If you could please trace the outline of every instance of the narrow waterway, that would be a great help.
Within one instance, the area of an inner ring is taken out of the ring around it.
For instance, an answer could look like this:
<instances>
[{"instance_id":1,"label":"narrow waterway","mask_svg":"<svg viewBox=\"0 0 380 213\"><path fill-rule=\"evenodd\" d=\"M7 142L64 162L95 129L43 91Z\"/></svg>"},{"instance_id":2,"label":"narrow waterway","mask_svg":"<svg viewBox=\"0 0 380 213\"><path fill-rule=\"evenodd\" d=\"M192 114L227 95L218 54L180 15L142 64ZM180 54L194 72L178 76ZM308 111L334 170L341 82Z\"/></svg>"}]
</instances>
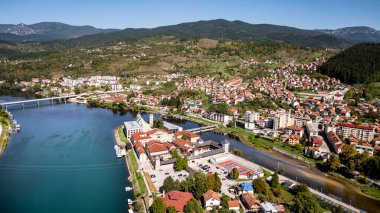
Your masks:
<instances>
[{"instance_id":1,"label":"narrow waterway","mask_svg":"<svg viewBox=\"0 0 380 213\"><path fill-rule=\"evenodd\" d=\"M0 158L0 212L12 213L19 212L127 212L127 205L126 200L133 197L132 192L124 192L124 187L131 185L127 179L129 175L126 169L124 160L115 158L113 147L114 140L112 132L115 127L120 125L125 121L135 119L135 114L129 113L122 115L113 113L109 110L95 108L89 109L85 105L71 104L59 104L61 105L22 108L16 107L10 110L22 127L21 133L12 135L7 149ZM325 193L334 195L346 202L366 211L375 213L380 212L380 201L366 196L353 190L346 184L326 176L317 170L306 167L301 163L277 153L269 154L256 149L230 137L209 132L200 134L202 138L218 141L229 139L231 149L237 148L242 150L244 157L272 170L279 168L285 168L285 175L304 183ZM186 129L198 127L199 125L193 122L181 120L171 120L171 122L181 125ZM11 97L0 97L0 102L15 100ZM142 116L147 120L147 114Z\"/></svg>"}]
</instances>

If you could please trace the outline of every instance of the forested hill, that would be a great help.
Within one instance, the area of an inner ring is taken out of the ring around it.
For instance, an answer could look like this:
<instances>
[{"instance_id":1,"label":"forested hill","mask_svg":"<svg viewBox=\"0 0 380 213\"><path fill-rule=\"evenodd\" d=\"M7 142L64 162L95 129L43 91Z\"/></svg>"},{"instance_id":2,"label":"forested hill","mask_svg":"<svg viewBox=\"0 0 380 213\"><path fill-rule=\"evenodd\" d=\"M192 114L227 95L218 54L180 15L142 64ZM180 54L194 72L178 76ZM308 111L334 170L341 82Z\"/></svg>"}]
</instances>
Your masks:
<instances>
[{"instance_id":1,"label":"forested hill","mask_svg":"<svg viewBox=\"0 0 380 213\"><path fill-rule=\"evenodd\" d=\"M292 27L267 24L252 24L240 21L231 21L220 19L215 20L191 22L168 26L164 26L150 29L146 28L129 28L114 32L91 35L89 35L74 39L55 42L53 45L60 45L64 47L74 47L86 45L96 45L125 40L130 39L139 39L160 36L174 36L187 39L194 38L230 39L233 40L250 40L273 41L287 43L303 47L320 48L346 48L352 45L352 42L318 31L300 29Z\"/></svg>"},{"instance_id":2,"label":"forested hill","mask_svg":"<svg viewBox=\"0 0 380 213\"><path fill-rule=\"evenodd\" d=\"M323 74L337 78L346 83L351 84L378 82L380 81L380 44L368 43L363 43L351 47L343 51L332 57L319 67L319 71Z\"/></svg>"}]
</instances>

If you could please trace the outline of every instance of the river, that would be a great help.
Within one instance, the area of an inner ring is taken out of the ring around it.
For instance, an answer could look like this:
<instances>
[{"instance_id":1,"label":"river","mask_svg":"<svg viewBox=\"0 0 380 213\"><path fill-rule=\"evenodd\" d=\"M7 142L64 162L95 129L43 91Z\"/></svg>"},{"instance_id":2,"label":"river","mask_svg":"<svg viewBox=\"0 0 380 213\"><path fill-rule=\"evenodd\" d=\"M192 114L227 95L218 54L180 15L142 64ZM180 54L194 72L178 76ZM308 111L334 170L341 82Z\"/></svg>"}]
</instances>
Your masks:
<instances>
[{"instance_id":1,"label":"river","mask_svg":"<svg viewBox=\"0 0 380 213\"><path fill-rule=\"evenodd\" d=\"M85 105L71 104L60 104L52 106L28 107L24 109L17 107L9 109L15 116L16 120L22 125L21 133L12 135L7 148L0 158L0 212L12 213L19 212L127 212L127 206L126 200L133 197L133 193L124 191L124 186L131 186L127 178L129 176L124 160L115 158L113 147L114 141L112 132L115 127L120 125L125 121L134 119L135 115L131 113L123 115L115 114L108 110L96 108L89 109ZM285 175L304 183L327 194L332 194L353 205L368 212L380 212L380 201L376 200L354 191L346 184L324 175L315 169L311 170L303 164L276 153L275 155L260 151L230 137L209 132L200 134L202 138L218 141L226 139L230 140L230 149L238 148L242 151L244 157L270 169L285 168ZM189 121L171 120L187 129L197 127L200 125ZM0 97L0 101L16 100L11 97ZM143 114L143 118L147 119L147 115Z\"/></svg>"}]
</instances>

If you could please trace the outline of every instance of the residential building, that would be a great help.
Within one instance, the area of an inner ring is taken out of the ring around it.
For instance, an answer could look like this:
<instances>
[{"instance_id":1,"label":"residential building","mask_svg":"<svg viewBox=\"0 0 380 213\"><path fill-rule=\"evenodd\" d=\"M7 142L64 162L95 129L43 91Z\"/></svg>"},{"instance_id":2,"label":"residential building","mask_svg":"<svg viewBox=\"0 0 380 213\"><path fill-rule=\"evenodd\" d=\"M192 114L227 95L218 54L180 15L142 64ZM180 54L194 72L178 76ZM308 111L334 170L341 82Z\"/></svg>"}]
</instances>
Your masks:
<instances>
[{"instance_id":1,"label":"residential building","mask_svg":"<svg viewBox=\"0 0 380 213\"><path fill-rule=\"evenodd\" d=\"M327 134L327 138L331 145L333 146L335 153L339 154L342 150L343 146L345 145L339 137L334 131L329 131Z\"/></svg>"},{"instance_id":2,"label":"residential building","mask_svg":"<svg viewBox=\"0 0 380 213\"><path fill-rule=\"evenodd\" d=\"M184 138L189 140L189 141L193 143L197 143L200 138L199 135L196 134L192 132L185 130L181 130L183 131L179 131L173 134L177 138L185 139Z\"/></svg>"},{"instance_id":3,"label":"residential building","mask_svg":"<svg viewBox=\"0 0 380 213\"><path fill-rule=\"evenodd\" d=\"M220 206L221 201L219 196L218 193L215 192L211 190L209 190L203 195L204 203L204 208L205 206L206 210L210 210L217 206Z\"/></svg>"},{"instance_id":4,"label":"residential building","mask_svg":"<svg viewBox=\"0 0 380 213\"><path fill-rule=\"evenodd\" d=\"M227 201L228 203L229 210L232 210L236 212L239 212L240 208L240 205L238 200L231 200Z\"/></svg>"},{"instance_id":5,"label":"residential building","mask_svg":"<svg viewBox=\"0 0 380 213\"><path fill-rule=\"evenodd\" d=\"M294 134L292 134L289 136L288 143L290 146L293 146L299 143L300 139L300 135Z\"/></svg>"},{"instance_id":6,"label":"residential building","mask_svg":"<svg viewBox=\"0 0 380 213\"><path fill-rule=\"evenodd\" d=\"M245 193L249 193L253 194L254 192L253 186L252 183L251 183L244 182L240 184L239 187L239 192L240 194Z\"/></svg>"},{"instance_id":7,"label":"residential building","mask_svg":"<svg viewBox=\"0 0 380 213\"><path fill-rule=\"evenodd\" d=\"M357 125L349 123L340 123L338 124L337 125L336 132L338 135L342 135L344 139L350 137L348 136L353 135L356 137L360 140L364 141L368 141L368 142L374 139L375 133L375 128L372 127L368 125Z\"/></svg>"},{"instance_id":8,"label":"residential building","mask_svg":"<svg viewBox=\"0 0 380 213\"><path fill-rule=\"evenodd\" d=\"M194 198L192 194L192 193L173 190L165 194L164 192L162 199L167 207L173 206L176 208L177 212L183 212L184 210L184 208L188 201Z\"/></svg>"},{"instance_id":9,"label":"residential building","mask_svg":"<svg viewBox=\"0 0 380 213\"><path fill-rule=\"evenodd\" d=\"M241 195L241 200L245 207L250 211L257 212L260 208L260 199L251 193L244 193L242 194Z\"/></svg>"},{"instance_id":10,"label":"residential building","mask_svg":"<svg viewBox=\"0 0 380 213\"><path fill-rule=\"evenodd\" d=\"M308 137L308 138L310 141L312 137L317 136L318 136L318 132L319 132L318 128L318 124L316 123L307 123L306 125L306 129Z\"/></svg>"},{"instance_id":11,"label":"residential building","mask_svg":"<svg viewBox=\"0 0 380 213\"><path fill-rule=\"evenodd\" d=\"M265 203L261 203L260 207L260 211L258 212L263 213L277 213L277 210L272 203L268 202L263 202Z\"/></svg>"},{"instance_id":12,"label":"residential building","mask_svg":"<svg viewBox=\"0 0 380 213\"><path fill-rule=\"evenodd\" d=\"M304 129L300 127L295 125L290 125L292 126L288 126L284 128L284 132L289 135L295 134L300 136L300 139L304 134Z\"/></svg>"},{"instance_id":13,"label":"residential building","mask_svg":"<svg viewBox=\"0 0 380 213\"><path fill-rule=\"evenodd\" d=\"M260 113L251 111L246 111L245 116L245 121L249 123L252 123L258 120L259 120Z\"/></svg>"},{"instance_id":14,"label":"residential building","mask_svg":"<svg viewBox=\"0 0 380 213\"><path fill-rule=\"evenodd\" d=\"M354 147L358 153L364 153L362 152L367 151L371 157L372 155L373 157L374 152L374 148L372 146L360 145L355 145Z\"/></svg>"}]
</instances>

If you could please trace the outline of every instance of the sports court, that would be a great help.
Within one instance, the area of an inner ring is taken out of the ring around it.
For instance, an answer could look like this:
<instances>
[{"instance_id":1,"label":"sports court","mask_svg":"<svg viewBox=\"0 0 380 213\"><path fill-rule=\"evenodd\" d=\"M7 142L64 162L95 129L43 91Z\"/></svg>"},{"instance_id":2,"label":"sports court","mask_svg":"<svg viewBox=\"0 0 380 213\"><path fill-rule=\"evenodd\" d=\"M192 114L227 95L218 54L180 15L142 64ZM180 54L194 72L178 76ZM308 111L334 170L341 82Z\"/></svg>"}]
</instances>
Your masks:
<instances>
[{"instance_id":1,"label":"sports court","mask_svg":"<svg viewBox=\"0 0 380 213\"><path fill-rule=\"evenodd\" d=\"M247 168L231 160L227 160L229 161L226 161L218 163L220 166L225 168L229 171L228 172L232 170L233 168L237 168L240 175L247 175L249 173L253 173L253 170Z\"/></svg>"}]
</instances>

